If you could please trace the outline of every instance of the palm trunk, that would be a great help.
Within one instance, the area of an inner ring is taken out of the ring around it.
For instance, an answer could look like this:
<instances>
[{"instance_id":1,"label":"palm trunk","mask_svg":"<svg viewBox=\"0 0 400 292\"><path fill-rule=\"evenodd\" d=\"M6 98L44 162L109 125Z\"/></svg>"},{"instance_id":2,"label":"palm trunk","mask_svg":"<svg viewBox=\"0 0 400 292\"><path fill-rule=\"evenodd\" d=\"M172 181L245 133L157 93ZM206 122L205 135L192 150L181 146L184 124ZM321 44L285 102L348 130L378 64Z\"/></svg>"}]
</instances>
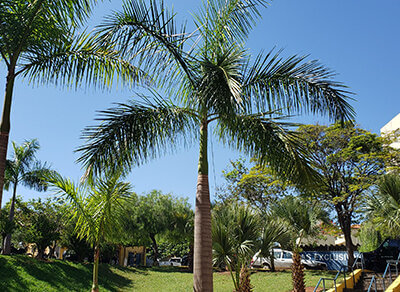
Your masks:
<instances>
[{"instance_id":1,"label":"palm trunk","mask_svg":"<svg viewBox=\"0 0 400 292\"><path fill-rule=\"evenodd\" d=\"M250 282L250 273L247 268L245 264L242 264L242 266L240 270L240 280L238 292L251 292L253 291L253 287Z\"/></svg>"},{"instance_id":2,"label":"palm trunk","mask_svg":"<svg viewBox=\"0 0 400 292\"><path fill-rule=\"evenodd\" d=\"M301 258L299 253L297 251L293 251L292 260L293 258L292 271L293 291L296 292L305 292L304 271L304 267L301 262Z\"/></svg>"},{"instance_id":3,"label":"palm trunk","mask_svg":"<svg viewBox=\"0 0 400 292\"><path fill-rule=\"evenodd\" d=\"M9 221L13 223L15 212L16 195L17 183L18 182L14 182L13 193L9 216ZM11 233L7 234L5 239L4 241L4 245L3 254L5 255L9 255L11 252Z\"/></svg>"},{"instance_id":4,"label":"palm trunk","mask_svg":"<svg viewBox=\"0 0 400 292\"><path fill-rule=\"evenodd\" d=\"M2 205L3 190L4 182L4 176L6 161L7 152L9 136L10 126L10 116L12 99L15 77L15 66L9 66L9 69L6 81L6 86L4 102L2 116L0 126L0 210Z\"/></svg>"},{"instance_id":5,"label":"palm trunk","mask_svg":"<svg viewBox=\"0 0 400 292\"><path fill-rule=\"evenodd\" d=\"M98 279L99 262L100 250L98 245L95 246L94 254L94 258L93 273L93 281L92 288L91 292L99 292Z\"/></svg>"},{"instance_id":6,"label":"palm trunk","mask_svg":"<svg viewBox=\"0 0 400 292\"><path fill-rule=\"evenodd\" d=\"M195 292L209 292L213 291L212 258L212 246L211 223L211 216L210 199L208 175L207 142L207 123L205 120L200 127L200 148L199 163L197 187L196 195L195 214L194 239L194 279L193 288Z\"/></svg>"}]
</instances>

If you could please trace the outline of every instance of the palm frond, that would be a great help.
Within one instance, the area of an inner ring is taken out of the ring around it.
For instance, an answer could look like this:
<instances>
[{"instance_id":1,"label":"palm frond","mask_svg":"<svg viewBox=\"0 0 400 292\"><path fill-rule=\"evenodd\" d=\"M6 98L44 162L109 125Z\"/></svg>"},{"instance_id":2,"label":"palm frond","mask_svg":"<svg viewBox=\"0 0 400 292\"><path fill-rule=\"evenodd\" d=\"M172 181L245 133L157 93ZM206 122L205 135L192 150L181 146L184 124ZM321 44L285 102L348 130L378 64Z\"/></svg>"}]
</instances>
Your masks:
<instances>
[{"instance_id":1,"label":"palm frond","mask_svg":"<svg viewBox=\"0 0 400 292\"><path fill-rule=\"evenodd\" d=\"M351 94L342 83L333 81L334 72L326 68L315 60L306 62L307 56L293 56L286 59L280 56L281 50L274 54L272 49L269 53L264 56L260 54L252 65L248 64L244 69L243 85L242 89L247 98L251 99L253 105L259 111L266 111L280 109L287 113L308 113L325 115L334 120L350 120L354 118L354 111L349 103Z\"/></svg>"},{"instance_id":2,"label":"palm frond","mask_svg":"<svg viewBox=\"0 0 400 292\"><path fill-rule=\"evenodd\" d=\"M383 176L378 183L378 189L376 194L371 196L367 201L367 213L379 227L389 231L389 233L396 234L400 229L400 180L397 173L391 173Z\"/></svg>"},{"instance_id":3,"label":"palm frond","mask_svg":"<svg viewBox=\"0 0 400 292\"><path fill-rule=\"evenodd\" d=\"M122 54L135 57L142 69L147 72L151 71L153 76L158 76L158 80L162 85L167 80L171 81L175 78L165 78L166 76L170 77L165 72L176 74L180 77L179 80L184 76L188 78L193 85L194 77L189 65L190 56L185 53L184 49L184 45L187 39L190 35L186 34L184 24L178 31L174 18L174 13L169 11L164 5L162 1L158 2L154 0L147 2L140 0L124 2L122 12L115 12L111 15L107 17L102 25L98 26L98 30L101 35L100 38L104 43L113 44ZM176 64L180 69L176 71Z\"/></svg>"},{"instance_id":4,"label":"palm frond","mask_svg":"<svg viewBox=\"0 0 400 292\"><path fill-rule=\"evenodd\" d=\"M62 40L55 42L43 42L38 46L31 47L23 57L23 64L18 74L21 73L31 81L42 82L46 82L50 81L64 85L73 85L76 87L86 84L92 84L97 85L103 88L108 87L114 82L120 82L124 84L133 85L137 83L144 83L148 81L145 73L132 64L127 60L123 59L115 49L113 45L107 46L101 45L97 42L97 35L91 36L84 33L69 40Z\"/></svg>"},{"instance_id":5,"label":"palm frond","mask_svg":"<svg viewBox=\"0 0 400 292\"><path fill-rule=\"evenodd\" d=\"M291 237L292 247L296 250L304 237L315 235L319 231L318 224L321 222L327 222L328 218L327 213L316 204L311 204L297 197L293 197L289 196L271 206L271 213L280 218L286 223L287 230L291 233Z\"/></svg>"},{"instance_id":6,"label":"palm frond","mask_svg":"<svg viewBox=\"0 0 400 292\"><path fill-rule=\"evenodd\" d=\"M76 28L85 21L87 17L90 13L93 5L98 1L94 0L49 0L27 1L17 0L15 1L1 1L0 6L0 51L2 56L8 64L12 58L18 58L20 54L25 52L27 48L38 46L42 43L47 43L57 42L64 39L64 34L73 28ZM9 57L9 62L5 59Z\"/></svg>"},{"instance_id":7,"label":"palm frond","mask_svg":"<svg viewBox=\"0 0 400 292\"><path fill-rule=\"evenodd\" d=\"M197 120L196 115L188 108L181 108L172 104L168 101L163 101L158 96L154 102L144 98L143 102L132 102L125 104L121 104L116 108L101 112L101 117L102 123L98 126L89 127L84 130L83 137L88 143L77 150L82 153L78 161L84 163L88 174L96 174L101 173L104 169L109 168L115 171L123 169L128 169L134 164L140 164L169 150L175 150L181 145L178 141L182 138L184 145L191 143L192 139L196 134L193 130Z\"/></svg>"},{"instance_id":8,"label":"palm frond","mask_svg":"<svg viewBox=\"0 0 400 292\"><path fill-rule=\"evenodd\" d=\"M220 46L224 43L232 43L230 42L241 43L246 39L250 31L255 24L257 19L261 17L259 10L260 5L262 7L266 7L269 1L261 0L204 0L202 8L199 13L195 15L196 20L196 24L199 29L204 40L204 50L206 54L212 53L217 48L214 45Z\"/></svg>"},{"instance_id":9,"label":"palm frond","mask_svg":"<svg viewBox=\"0 0 400 292\"><path fill-rule=\"evenodd\" d=\"M295 125L291 123L280 122L279 119L283 119L284 117L271 118L271 115L277 115L273 112L269 113L249 115L225 117L221 116L217 130L220 137L224 143L232 147L259 159L261 164L266 163L280 176L288 179L296 184L309 187L315 184L318 178L318 174L312 169L307 158L307 154L295 132L285 129L289 126Z\"/></svg>"},{"instance_id":10,"label":"palm frond","mask_svg":"<svg viewBox=\"0 0 400 292\"><path fill-rule=\"evenodd\" d=\"M34 189L38 191L46 191L48 186L47 181L46 183L46 178L48 175L48 173L52 172L52 171L48 165L40 163L41 162L36 162L30 169L29 171L22 174L21 183L26 186L30 188Z\"/></svg>"}]
</instances>

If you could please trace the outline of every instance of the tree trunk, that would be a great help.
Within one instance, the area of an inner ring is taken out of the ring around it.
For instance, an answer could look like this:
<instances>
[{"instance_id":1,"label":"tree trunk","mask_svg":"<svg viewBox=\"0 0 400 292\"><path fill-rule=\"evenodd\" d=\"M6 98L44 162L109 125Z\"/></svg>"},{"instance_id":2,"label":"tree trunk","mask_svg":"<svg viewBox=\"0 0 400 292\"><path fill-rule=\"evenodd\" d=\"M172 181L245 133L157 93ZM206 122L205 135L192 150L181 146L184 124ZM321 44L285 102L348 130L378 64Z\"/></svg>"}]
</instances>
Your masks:
<instances>
[{"instance_id":1,"label":"tree trunk","mask_svg":"<svg viewBox=\"0 0 400 292\"><path fill-rule=\"evenodd\" d=\"M188 266L189 272L193 272L193 262L194 248L193 243L190 243L189 246L188 262Z\"/></svg>"},{"instance_id":2,"label":"tree trunk","mask_svg":"<svg viewBox=\"0 0 400 292\"><path fill-rule=\"evenodd\" d=\"M195 292L209 292L213 291L212 258L212 246L211 223L211 213L209 187L208 174L207 145L207 122L203 122L200 129L200 150L198 175L195 210L194 241L194 279L193 288Z\"/></svg>"},{"instance_id":3,"label":"tree trunk","mask_svg":"<svg viewBox=\"0 0 400 292\"><path fill-rule=\"evenodd\" d=\"M250 273L246 266L246 265L243 264L240 271L239 290L238 288L237 292L251 292L253 291L253 287L250 282Z\"/></svg>"},{"instance_id":4,"label":"tree trunk","mask_svg":"<svg viewBox=\"0 0 400 292\"><path fill-rule=\"evenodd\" d=\"M292 260L293 258L292 271L293 291L296 292L305 292L304 271L304 267L301 262L301 258L299 253L293 251Z\"/></svg>"},{"instance_id":5,"label":"tree trunk","mask_svg":"<svg viewBox=\"0 0 400 292\"><path fill-rule=\"evenodd\" d=\"M6 86L4 102L2 115L0 125L0 210L2 205L3 190L4 182L4 176L6 161L7 152L9 136L10 128L10 116L12 99L15 77L15 66L9 66L8 73L6 80Z\"/></svg>"},{"instance_id":6,"label":"tree trunk","mask_svg":"<svg viewBox=\"0 0 400 292\"><path fill-rule=\"evenodd\" d=\"M100 250L98 245L95 246L94 254L94 258L93 273L93 281L92 288L91 292L99 292L98 279L99 262Z\"/></svg>"},{"instance_id":7,"label":"tree trunk","mask_svg":"<svg viewBox=\"0 0 400 292\"><path fill-rule=\"evenodd\" d=\"M15 210L16 196L17 182L14 182L13 193L13 195L10 209L9 220L11 222L13 222L14 218ZM11 233L9 235L8 233L5 239L4 242L3 254L5 255L9 255L11 252Z\"/></svg>"},{"instance_id":8,"label":"tree trunk","mask_svg":"<svg viewBox=\"0 0 400 292\"><path fill-rule=\"evenodd\" d=\"M151 240L152 240L153 245L154 259L153 266L159 266L158 258L159 254L158 247L155 237L155 235L153 234L151 234L149 235Z\"/></svg>"},{"instance_id":9,"label":"tree trunk","mask_svg":"<svg viewBox=\"0 0 400 292\"><path fill-rule=\"evenodd\" d=\"M36 257L36 258L41 259L43 259L44 251L41 247L37 247L38 253Z\"/></svg>"},{"instance_id":10,"label":"tree trunk","mask_svg":"<svg viewBox=\"0 0 400 292\"><path fill-rule=\"evenodd\" d=\"M272 248L271 251L270 261L271 265L271 271L274 272L275 272L275 263L274 259L275 261L274 252L274 248Z\"/></svg>"},{"instance_id":11,"label":"tree trunk","mask_svg":"<svg viewBox=\"0 0 400 292\"><path fill-rule=\"evenodd\" d=\"M338 217L339 224L342 232L343 232L345 241L346 250L348 254L348 267L352 266L354 262L354 251L355 247L352 241L351 234L351 214L349 214L345 211L343 211L343 209L341 205L335 205L335 207Z\"/></svg>"}]
</instances>

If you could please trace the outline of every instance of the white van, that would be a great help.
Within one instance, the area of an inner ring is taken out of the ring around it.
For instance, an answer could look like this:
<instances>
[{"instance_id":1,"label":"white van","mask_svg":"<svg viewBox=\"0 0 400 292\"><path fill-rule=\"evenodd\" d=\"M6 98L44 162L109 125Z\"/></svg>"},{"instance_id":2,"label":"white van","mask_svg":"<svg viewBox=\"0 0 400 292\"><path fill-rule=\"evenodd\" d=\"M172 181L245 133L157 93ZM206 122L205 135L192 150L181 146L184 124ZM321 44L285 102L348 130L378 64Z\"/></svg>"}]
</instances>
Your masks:
<instances>
[{"instance_id":1,"label":"white van","mask_svg":"<svg viewBox=\"0 0 400 292\"><path fill-rule=\"evenodd\" d=\"M293 255L291 251L284 250L280 249L274 249L274 262L275 268L280 269L289 269L293 263L292 256ZM266 269L271 269L271 264L269 258L263 258L259 256L260 252L257 252L254 256L251 262L250 267L254 267L258 268L260 267ZM326 263L318 261L312 260L306 260L302 258L301 262L306 269L317 269L326 270L327 268Z\"/></svg>"}]
</instances>

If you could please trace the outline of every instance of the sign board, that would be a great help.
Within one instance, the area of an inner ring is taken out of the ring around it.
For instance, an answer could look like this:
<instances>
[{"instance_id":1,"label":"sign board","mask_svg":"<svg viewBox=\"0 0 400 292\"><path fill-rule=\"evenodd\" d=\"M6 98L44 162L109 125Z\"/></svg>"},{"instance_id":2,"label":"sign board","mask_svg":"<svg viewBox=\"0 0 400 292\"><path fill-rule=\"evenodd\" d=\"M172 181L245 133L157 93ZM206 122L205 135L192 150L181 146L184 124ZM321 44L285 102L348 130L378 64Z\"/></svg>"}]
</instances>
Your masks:
<instances>
[{"instance_id":1,"label":"sign board","mask_svg":"<svg viewBox=\"0 0 400 292\"><path fill-rule=\"evenodd\" d=\"M306 251L301 253L302 258L309 260L313 260L323 262L327 264L327 269L330 270L338 270L343 266L347 266L348 260L348 255L346 251ZM358 253L356 250L354 254L355 259L358 255Z\"/></svg>"}]
</instances>

